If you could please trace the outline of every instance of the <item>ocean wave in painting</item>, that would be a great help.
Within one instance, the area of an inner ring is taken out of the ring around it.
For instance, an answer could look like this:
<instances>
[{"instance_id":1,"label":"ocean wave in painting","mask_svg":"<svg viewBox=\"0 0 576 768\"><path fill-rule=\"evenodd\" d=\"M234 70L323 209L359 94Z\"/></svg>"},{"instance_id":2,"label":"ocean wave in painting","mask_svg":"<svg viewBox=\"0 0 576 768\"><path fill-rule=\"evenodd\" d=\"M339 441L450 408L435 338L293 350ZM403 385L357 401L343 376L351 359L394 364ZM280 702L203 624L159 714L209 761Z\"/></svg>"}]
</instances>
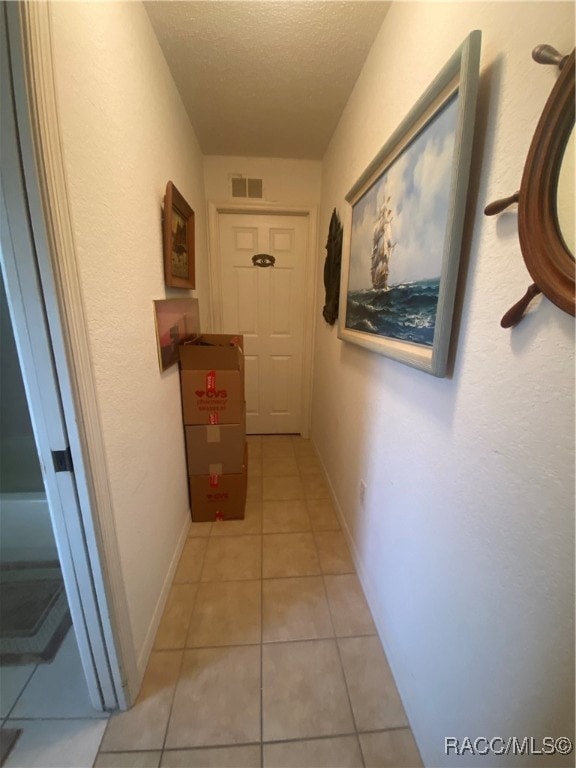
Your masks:
<instances>
[{"instance_id":1,"label":"ocean wave in painting","mask_svg":"<svg viewBox=\"0 0 576 768\"><path fill-rule=\"evenodd\" d=\"M440 278L393 285L384 290L368 289L347 292L346 328L432 347L439 292Z\"/></svg>"}]
</instances>

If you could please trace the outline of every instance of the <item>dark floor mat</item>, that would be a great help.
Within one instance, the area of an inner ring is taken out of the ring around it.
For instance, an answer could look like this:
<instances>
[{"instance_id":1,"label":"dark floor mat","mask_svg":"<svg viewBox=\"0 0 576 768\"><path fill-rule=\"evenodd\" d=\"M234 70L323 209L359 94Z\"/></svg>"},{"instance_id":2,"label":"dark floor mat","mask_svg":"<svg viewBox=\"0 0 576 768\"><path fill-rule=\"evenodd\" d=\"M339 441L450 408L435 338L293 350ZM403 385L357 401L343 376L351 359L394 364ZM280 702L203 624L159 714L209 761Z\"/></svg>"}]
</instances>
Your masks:
<instances>
[{"instance_id":1,"label":"dark floor mat","mask_svg":"<svg viewBox=\"0 0 576 768\"><path fill-rule=\"evenodd\" d=\"M0 565L0 664L18 664L47 662L52 660L71 624L71 620L61 572L60 565L56 563L9 563Z\"/></svg>"}]
</instances>

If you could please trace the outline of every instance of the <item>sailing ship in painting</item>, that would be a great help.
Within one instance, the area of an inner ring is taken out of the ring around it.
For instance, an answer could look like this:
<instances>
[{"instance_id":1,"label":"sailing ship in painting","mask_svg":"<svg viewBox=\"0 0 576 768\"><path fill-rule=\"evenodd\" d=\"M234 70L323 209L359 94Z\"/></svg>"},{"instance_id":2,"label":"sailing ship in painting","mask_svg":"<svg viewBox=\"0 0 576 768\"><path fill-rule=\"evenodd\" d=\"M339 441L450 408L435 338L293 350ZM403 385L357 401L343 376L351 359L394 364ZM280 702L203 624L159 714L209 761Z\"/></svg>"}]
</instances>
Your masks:
<instances>
[{"instance_id":1,"label":"sailing ship in painting","mask_svg":"<svg viewBox=\"0 0 576 768\"><path fill-rule=\"evenodd\" d=\"M373 234L370 273L372 288L348 292L346 323L348 328L432 347L440 282L439 278L389 285L390 261L398 242L394 240L392 231L393 211L391 204L391 197L387 196L385 200L379 207L373 230Z\"/></svg>"},{"instance_id":2,"label":"sailing ship in painting","mask_svg":"<svg viewBox=\"0 0 576 768\"><path fill-rule=\"evenodd\" d=\"M450 229L450 201L455 140L458 115L458 97L457 92L442 106L398 156L352 204L352 225L349 262L345 328L350 330L433 348L440 291L441 277Z\"/></svg>"},{"instance_id":3,"label":"sailing ship in painting","mask_svg":"<svg viewBox=\"0 0 576 768\"><path fill-rule=\"evenodd\" d=\"M375 223L373 235L373 245L371 259L371 276L373 288L388 290L389 261L396 243L392 241L391 231L392 213L392 209L389 207L390 197L389 195L381 206Z\"/></svg>"}]
</instances>

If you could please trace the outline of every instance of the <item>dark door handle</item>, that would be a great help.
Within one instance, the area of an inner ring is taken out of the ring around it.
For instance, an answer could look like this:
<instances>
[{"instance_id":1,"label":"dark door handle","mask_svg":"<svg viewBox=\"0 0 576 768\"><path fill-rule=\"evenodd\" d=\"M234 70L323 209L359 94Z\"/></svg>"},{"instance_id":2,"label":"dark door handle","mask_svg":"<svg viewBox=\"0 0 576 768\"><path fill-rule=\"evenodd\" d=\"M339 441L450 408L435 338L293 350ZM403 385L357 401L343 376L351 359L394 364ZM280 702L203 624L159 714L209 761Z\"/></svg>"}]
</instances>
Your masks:
<instances>
[{"instance_id":1,"label":"dark door handle","mask_svg":"<svg viewBox=\"0 0 576 768\"><path fill-rule=\"evenodd\" d=\"M252 261L254 266L263 267L270 267L275 265L275 257L271 255L262 253L263 254L257 254L252 257Z\"/></svg>"}]
</instances>

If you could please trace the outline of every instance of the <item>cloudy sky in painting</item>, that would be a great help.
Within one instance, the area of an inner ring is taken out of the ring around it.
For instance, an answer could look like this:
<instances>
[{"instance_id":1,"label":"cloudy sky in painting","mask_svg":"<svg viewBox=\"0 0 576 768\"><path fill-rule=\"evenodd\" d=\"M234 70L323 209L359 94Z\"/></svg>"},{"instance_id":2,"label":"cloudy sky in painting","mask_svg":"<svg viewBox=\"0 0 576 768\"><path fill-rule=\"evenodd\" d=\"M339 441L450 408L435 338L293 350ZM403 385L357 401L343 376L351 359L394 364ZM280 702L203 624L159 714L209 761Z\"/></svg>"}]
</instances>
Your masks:
<instances>
[{"instance_id":1,"label":"cloudy sky in painting","mask_svg":"<svg viewBox=\"0 0 576 768\"><path fill-rule=\"evenodd\" d=\"M390 260L389 285L439 277L441 270L452 166L457 107L457 98L453 98L433 119L378 180L353 207L349 281L349 290L371 289L370 264L374 224L379 206L390 195L389 205L393 210L392 229L392 240L397 243Z\"/></svg>"}]
</instances>

